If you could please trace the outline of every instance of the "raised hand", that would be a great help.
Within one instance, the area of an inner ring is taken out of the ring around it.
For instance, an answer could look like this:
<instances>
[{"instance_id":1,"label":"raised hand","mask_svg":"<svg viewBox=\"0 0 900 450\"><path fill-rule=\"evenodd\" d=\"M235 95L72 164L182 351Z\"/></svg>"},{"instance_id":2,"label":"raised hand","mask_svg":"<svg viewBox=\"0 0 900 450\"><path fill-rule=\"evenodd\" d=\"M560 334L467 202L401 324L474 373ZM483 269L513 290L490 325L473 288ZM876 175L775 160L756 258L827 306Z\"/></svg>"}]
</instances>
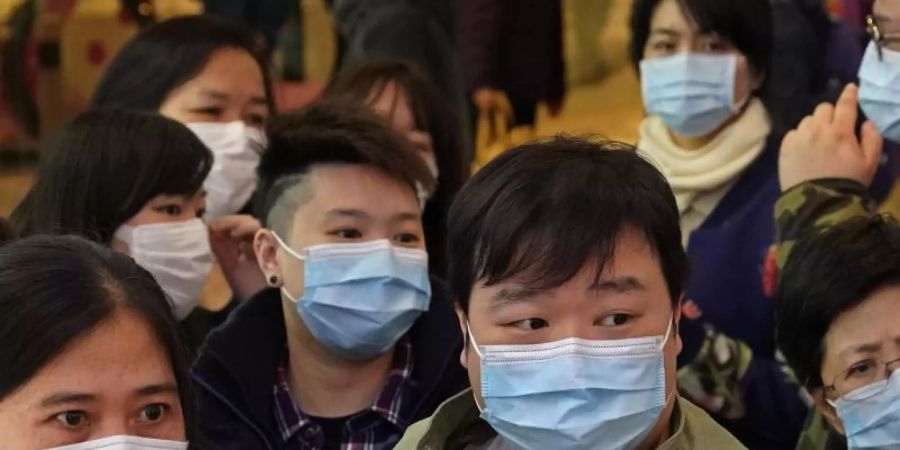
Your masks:
<instances>
[{"instance_id":1,"label":"raised hand","mask_svg":"<svg viewBox=\"0 0 900 450\"><path fill-rule=\"evenodd\" d=\"M872 122L868 121L863 125L860 138L856 137L855 128L858 115L857 108L859 95L857 86L851 84L846 87L835 105L824 103L818 106L813 115L804 119L796 129L788 133L783 140L780 153L779 168L779 177L782 191L786 191L802 183L819 179L834 178L852 179L868 186L872 181L878 168L883 144L883 139Z\"/></svg>"}]
</instances>

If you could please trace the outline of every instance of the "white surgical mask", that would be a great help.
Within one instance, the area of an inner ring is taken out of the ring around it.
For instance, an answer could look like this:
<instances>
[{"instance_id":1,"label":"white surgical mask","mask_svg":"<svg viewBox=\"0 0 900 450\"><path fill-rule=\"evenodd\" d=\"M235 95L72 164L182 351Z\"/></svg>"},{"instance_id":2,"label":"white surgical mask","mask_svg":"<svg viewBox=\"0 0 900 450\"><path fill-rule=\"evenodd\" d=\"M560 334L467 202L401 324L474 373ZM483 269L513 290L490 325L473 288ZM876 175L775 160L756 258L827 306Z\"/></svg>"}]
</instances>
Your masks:
<instances>
[{"instance_id":1,"label":"white surgical mask","mask_svg":"<svg viewBox=\"0 0 900 450\"><path fill-rule=\"evenodd\" d=\"M256 188L257 176L256 171L260 161L260 154L265 146L265 136L261 130L247 126L242 120L228 123L195 123L187 125L210 150L215 155L213 166L204 184L207 193L205 218L208 220L237 213L247 204Z\"/></svg>"},{"instance_id":2,"label":"white surgical mask","mask_svg":"<svg viewBox=\"0 0 900 450\"><path fill-rule=\"evenodd\" d=\"M163 440L121 435L122 436L115 436L59 447L52 448L47 450L185 450L189 447L187 442Z\"/></svg>"},{"instance_id":3,"label":"white surgical mask","mask_svg":"<svg viewBox=\"0 0 900 450\"><path fill-rule=\"evenodd\" d=\"M131 257L142 267L151 273L172 301L174 314L179 321L185 319L197 305L204 286L212 267L213 259L207 227L200 218L186 221L147 225L132 227L124 224L115 232L115 237L128 245Z\"/></svg>"}]
</instances>

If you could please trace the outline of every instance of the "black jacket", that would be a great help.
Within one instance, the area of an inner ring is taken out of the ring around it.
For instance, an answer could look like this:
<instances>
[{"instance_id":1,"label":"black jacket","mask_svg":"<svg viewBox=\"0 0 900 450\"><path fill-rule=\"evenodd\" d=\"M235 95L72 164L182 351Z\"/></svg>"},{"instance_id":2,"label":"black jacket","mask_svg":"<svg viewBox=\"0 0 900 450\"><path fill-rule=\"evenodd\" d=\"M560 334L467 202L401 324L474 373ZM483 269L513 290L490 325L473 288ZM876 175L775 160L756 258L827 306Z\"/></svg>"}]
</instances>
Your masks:
<instances>
[{"instance_id":1,"label":"black jacket","mask_svg":"<svg viewBox=\"0 0 900 450\"><path fill-rule=\"evenodd\" d=\"M281 296L277 289L267 289L238 308L224 325L210 335L191 371L198 397L201 449L232 450L283 449L283 443L274 416L273 386L276 380L276 368L285 348L286 338ZM413 377L423 388L412 422L427 418L444 401L468 387L468 377L458 361L462 345L462 339L450 298L442 283L432 279L433 294L430 310L421 316L409 333L414 355Z\"/></svg>"}]
</instances>

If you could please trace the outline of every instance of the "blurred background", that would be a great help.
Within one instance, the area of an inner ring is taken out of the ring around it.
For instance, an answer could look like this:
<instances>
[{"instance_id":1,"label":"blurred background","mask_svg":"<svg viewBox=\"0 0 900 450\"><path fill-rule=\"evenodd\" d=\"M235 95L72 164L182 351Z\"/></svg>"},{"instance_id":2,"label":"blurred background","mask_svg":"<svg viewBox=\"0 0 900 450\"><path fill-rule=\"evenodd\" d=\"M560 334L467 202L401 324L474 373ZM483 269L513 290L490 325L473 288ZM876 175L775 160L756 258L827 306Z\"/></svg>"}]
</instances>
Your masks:
<instances>
[{"instance_id":1,"label":"blurred background","mask_svg":"<svg viewBox=\"0 0 900 450\"><path fill-rule=\"evenodd\" d=\"M228 10L228 0L26 0L0 0L0 178L0 216L7 215L28 188L33 167L38 157L37 143L61 124L83 110L103 70L121 45L142 27L174 16ZM638 125L643 114L637 77L628 60L628 18L631 0L563 0L564 53L568 93L561 114L551 118L543 108L538 111L535 127L538 136L560 132L593 133L628 142L635 142ZM276 15L280 23L274 32L278 42L275 55L278 108L283 110L299 107L315 99L330 78L337 64L339 38L326 0L272 1L272 9L267 11L269 0L255 0L255 16ZM828 7L837 18L843 13L840 1L831 1Z\"/></svg>"}]
</instances>

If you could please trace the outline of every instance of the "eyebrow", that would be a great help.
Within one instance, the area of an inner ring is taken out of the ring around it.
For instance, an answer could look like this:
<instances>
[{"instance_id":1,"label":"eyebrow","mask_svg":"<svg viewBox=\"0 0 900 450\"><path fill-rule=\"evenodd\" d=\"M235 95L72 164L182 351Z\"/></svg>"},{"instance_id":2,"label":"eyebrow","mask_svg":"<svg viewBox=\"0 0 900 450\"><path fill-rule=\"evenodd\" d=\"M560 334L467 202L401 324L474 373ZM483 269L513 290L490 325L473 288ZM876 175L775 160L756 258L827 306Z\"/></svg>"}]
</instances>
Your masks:
<instances>
[{"instance_id":1,"label":"eyebrow","mask_svg":"<svg viewBox=\"0 0 900 450\"><path fill-rule=\"evenodd\" d=\"M97 401L97 396L93 394L69 392L59 392L48 397L43 400L40 405L44 408L49 408L65 404L85 404L95 402Z\"/></svg>"},{"instance_id":2,"label":"eyebrow","mask_svg":"<svg viewBox=\"0 0 900 450\"><path fill-rule=\"evenodd\" d=\"M671 36L676 37L680 36L682 33L674 29L662 27L660 28L655 28L651 30L651 35L654 34L663 34Z\"/></svg>"},{"instance_id":3,"label":"eyebrow","mask_svg":"<svg viewBox=\"0 0 900 450\"><path fill-rule=\"evenodd\" d=\"M269 101L265 98L267 97L259 96L258 97L254 97L251 99L251 103L259 105L263 105L267 106Z\"/></svg>"},{"instance_id":4,"label":"eyebrow","mask_svg":"<svg viewBox=\"0 0 900 450\"><path fill-rule=\"evenodd\" d=\"M537 299L544 291L539 289L526 288L522 287L518 287L516 288L504 288L495 294L491 300L490 310L495 310L518 304L531 302Z\"/></svg>"},{"instance_id":5,"label":"eyebrow","mask_svg":"<svg viewBox=\"0 0 900 450\"><path fill-rule=\"evenodd\" d=\"M144 397L157 395L162 394L173 394L177 395L179 392L177 385L173 383L163 383L161 384L149 385L139 389L135 392L135 396L140 397Z\"/></svg>"},{"instance_id":6,"label":"eyebrow","mask_svg":"<svg viewBox=\"0 0 900 450\"><path fill-rule=\"evenodd\" d=\"M359 219L363 220L367 220L371 218L367 213L361 210L355 209L333 209L327 212L325 216L332 217L343 217Z\"/></svg>"},{"instance_id":7,"label":"eyebrow","mask_svg":"<svg viewBox=\"0 0 900 450\"><path fill-rule=\"evenodd\" d=\"M619 293L627 293L637 291L642 291L646 289L644 285L635 277L628 276L619 278L605 279L598 280L588 289L601 292L608 291Z\"/></svg>"},{"instance_id":8,"label":"eyebrow","mask_svg":"<svg viewBox=\"0 0 900 450\"><path fill-rule=\"evenodd\" d=\"M891 22L891 18L889 16L877 14L874 14L873 16L876 22L881 23L887 22Z\"/></svg>"},{"instance_id":9,"label":"eyebrow","mask_svg":"<svg viewBox=\"0 0 900 450\"><path fill-rule=\"evenodd\" d=\"M210 90L202 90L199 95L203 97L207 97L212 99L225 101L230 98L228 94L223 92Z\"/></svg>"},{"instance_id":10,"label":"eyebrow","mask_svg":"<svg viewBox=\"0 0 900 450\"><path fill-rule=\"evenodd\" d=\"M401 213L396 215L391 218L391 221L396 223L399 222L404 222L415 221L417 222L421 220L421 214L417 213L407 212L405 213Z\"/></svg>"}]
</instances>

